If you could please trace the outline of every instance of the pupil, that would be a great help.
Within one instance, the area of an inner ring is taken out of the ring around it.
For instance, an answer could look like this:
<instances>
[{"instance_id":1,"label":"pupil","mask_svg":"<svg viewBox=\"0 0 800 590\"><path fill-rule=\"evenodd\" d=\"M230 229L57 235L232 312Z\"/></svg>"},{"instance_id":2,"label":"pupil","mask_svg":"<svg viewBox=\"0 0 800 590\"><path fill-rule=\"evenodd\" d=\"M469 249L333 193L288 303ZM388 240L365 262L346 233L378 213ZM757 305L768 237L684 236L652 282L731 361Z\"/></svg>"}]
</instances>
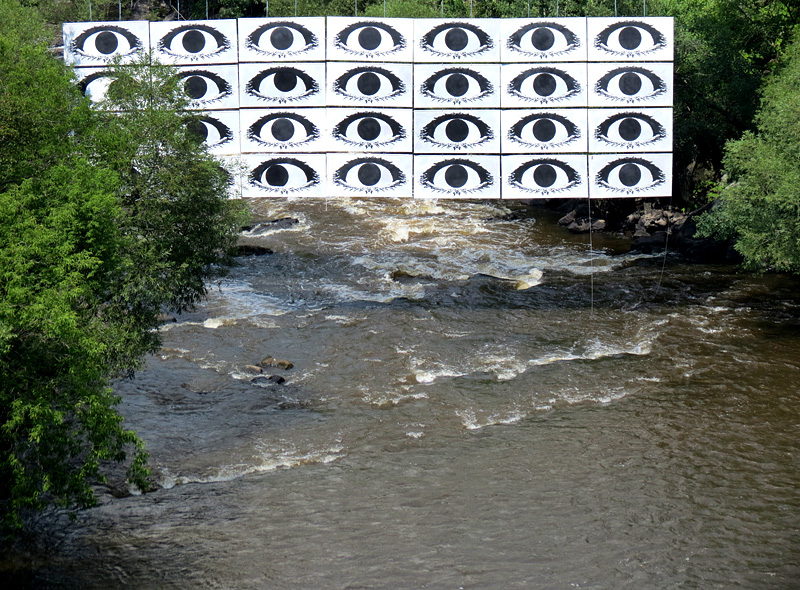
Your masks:
<instances>
[{"instance_id":1,"label":"pupil","mask_svg":"<svg viewBox=\"0 0 800 590\"><path fill-rule=\"evenodd\" d=\"M357 175L360 183L366 186L373 186L378 183L381 177L381 173L380 169L376 164L367 162L359 168Z\"/></svg>"},{"instance_id":2,"label":"pupil","mask_svg":"<svg viewBox=\"0 0 800 590\"><path fill-rule=\"evenodd\" d=\"M638 29L631 27L626 27L619 33L619 40L620 44L624 49L629 50L637 48L641 42L641 34Z\"/></svg>"},{"instance_id":3,"label":"pupil","mask_svg":"<svg viewBox=\"0 0 800 590\"><path fill-rule=\"evenodd\" d=\"M622 166L619 173L619 180L626 186L630 187L639 183L641 179L641 171L637 165L629 163Z\"/></svg>"},{"instance_id":4,"label":"pupil","mask_svg":"<svg viewBox=\"0 0 800 590\"><path fill-rule=\"evenodd\" d=\"M380 133L380 124L373 118L368 117L363 119L358 123L357 130L359 137L366 141L371 141L377 138Z\"/></svg>"},{"instance_id":5,"label":"pupil","mask_svg":"<svg viewBox=\"0 0 800 590\"><path fill-rule=\"evenodd\" d=\"M191 76L185 81L184 86L185 91L188 96L193 99L200 99L205 95L208 89L208 86L206 82L202 77L196 76Z\"/></svg>"},{"instance_id":6,"label":"pupil","mask_svg":"<svg viewBox=\"0 0 800 590\"><path fill-rule=\"evenodd\" d=\"M278 27L270 34L270 41L273 47L279 50L284 50L292 46L293 38L291 31L285 27Z\"/></svg>"},{"instance_id":7,"label":"pupil","mask_svg":"<svg viewBox=\"0 0 800 590\"><path fill-rule=\"evenodd\" d=\"M274 84L277 89L282 92L287 92L292 90L296 87L298 78L297 75L290 70L286 69L284 70L280 70L274 74Z\"/></svg>"},{"instance_id":8,"label":"pupil","mask_svg":"<svg viewBox=\"0 0 800 590\"><path fill-rule=\"evenodd\" d=\"M444 177L447 184L454 188L460 188L466 184L468 177L466 169L462 165L454 164L447 168Z\"/></svg>"},{"instance_id":9,"label":"pupil","mask_svg":"<svg viewBox=\"0 0 800 590\"><path fill-rule=\"evenodd\" d=\"M636 119L630 118L626 118L620 123L619 130L620 135L624 140L629 141L637 139L641 133L641 124Z\"/></svg>"},{"instance_id":10,"label":"pupil","mask_svg":"<svg viewBox=\"0 0 800 590\"><path fill-rule=\"evenodd\" d=\"M194 135L201 141L205 141L208 136L208 131L207 126L200 121L191 121L187 126L188 131L193 135Z\"/></svg>"},{"instance_id":11,"label":"pupil","mask_svg":"<svg viewBox=\"0 0 800 590\"><path fill-rule=\"evenodd\" d=\"M291 121L285 118L279 118L272 124L271 131L273 137L279 141L286 141L292 138L294 134L294 126Z\"/></svg>"},{"instance_id":12,"label":"pupil","mask_svg":"<svg viewBox=\"0 0 800 590\"><path fill-rule=\"evenodd\" d=\"M459 97L464 95L467 91L469 87L469 82L466 76L460 73L456 73L449 76L445 84L446 91L452 96Z\"/></svg>"},{"instance_id":13,"label":"pupil","mask_svg":"<svg viewBox=\"0 0 800 590\"><path fill-rule=\"evenodd\" d=\"M288 172L284 166L280 165L273 165L268 168L265 175L265 179L268 185L273 186L285 186L288 181Z\"/></svg>"},{"instance_id":14,"label":"pupil","mask_svg":"<svg viewBox=\"0 0 800 590\"><path fill-rule=\"evenodd\" d=\"M540 119L533 125L533 135L538 141L545 142L552 140L556 132L555 124L549 119Z\"/></svg>"},{"instance_id":15,"label":"pupil","mask_svg":"<svg viewBox=\"0 0 800 590\"><path fill-rule=\"evenodd\" d=\"M468 40L466 32L462 29L457 27L449 30L445 36L445 45L452 51L461 51L467 46Z\"/></svg>"},{"instance_id":16,"label":"pupil","mask_svg":"<svg viewBox=\"0 0 800 590\"><path fill-rule=\"evenodd\" d=\"M380 45L381 37L380 33L375 27L366 27L358 34L358 42L361 47L366 50L371 51L375 49Z\"/></svg>"},{"instance_id":17,"label":"pupil","mask_svg":"<svg viewBox=\"0 0 800 590\"><path fill-rule=\"evenodd\" d=\"M551 96L556 89L556 79L550 74L544 73L539 75L534 79L533 86L535 93L540 96Z\"/></svg>"},{"instance_id":18,"label":"pupil","mask_svg":"<svg viewBox=\"0 0 800 590\"><path fill-rule=\"evenodd\" d=\"M99 34L96 39L95 42L96 47L99 52L106 55L113 53L118 48L118 42L115 34L108 31L106 31Z\"/></svg>"},{"instance_id":19,"label":"pupil","mask_svg":"<svg viewBox=\"0 0 800 590\"><path fill-rule=\"evenodd\" d=\"M628 72L621 76L619 85L622 92L626 95L631 96L636 94L641 90L642 84L641 78L635 73Z\"/></svg>"},{"instance_id":20,"label":"pupil","mask_svg":"<svg viewBox=\"0 0 800 590\"><path fill-rule=\"evenodd\" d=\"M446 126L445 134L453 142L461 142L465 140L469 133L469 128L466 122L461 119L452 119Z\"/></svg>"},{"instance_id":21,"label":"pupil","mask_svg":"<svg viewBox=\"0 0 800 590\"><path fill-rule=\"evenodd\" d=\"M543 164L534 169L533 178L536 185L542 187L550 187L555 183L557 176L555 169L550 164Z\"/></svg>"},{"instance_id":22,"label":"pupil","mask_svg":"<svg viewBox=\"0 0 800 590\"><path fill-rule=\"evenodd\" d=\"M380 78L374 72L366 72L359 77L357 84L359 92L364 95L371 96L375 94L379 91L381 84Z\"/></svg>"},{"instance_id":23,"label":"pupil","mask_svg":"<svg viewBox=\"0 0 800 590\"><path fill-rule=\"evenodd\" d=\"M533 46L540 51L545 51L551 48L555 42L554 36L550 29L542 27L535 30L532 35L531 41Z\"/></svg>"},{"instance_id":24,"label":"pupil","mask_svg":"<svg viewBox=\"0 0 800 590\"><path fill-rule=\"evenodd\" d=\"M199 31L195 30L191 30L186 32L182 39L182 44L185 50L191 53L198 53L205 47L205 40L204 35Z\"/></svg>"}]
</instances>

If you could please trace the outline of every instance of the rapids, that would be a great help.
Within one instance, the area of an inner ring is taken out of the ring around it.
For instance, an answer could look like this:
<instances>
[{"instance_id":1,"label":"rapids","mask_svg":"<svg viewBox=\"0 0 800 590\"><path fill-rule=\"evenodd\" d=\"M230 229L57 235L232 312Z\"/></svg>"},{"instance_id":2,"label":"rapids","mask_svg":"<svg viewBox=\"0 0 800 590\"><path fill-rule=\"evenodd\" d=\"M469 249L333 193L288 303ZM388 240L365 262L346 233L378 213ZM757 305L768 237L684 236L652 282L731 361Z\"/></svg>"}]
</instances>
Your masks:
<instances>
[{"instance_id":1,"label":"rapids","mask_svg":"<svg viewBox=\"0 0 800 590\"><path fill-rule=\"evenodd\" d=\"M622 238L566 234L547 212L497 202L355 200L254 202L258 219L296 218L296 225L257 226L242 239L274 250L272 255L243 257L227 277L209 285L208 302L164 327L164 347L133 380L115 383L126 422L146 440L160 490L118 498L99 487L101 506L80 512L73 523L62 513L45 513L4 559L0 579L29 588L234 588L238 589L559 588L794 588L800 579L800 472L798 458L800 427L800 281L787 277L740 274L735 267L685 265L671 257L631 254ZM248 368L268 355L293 361L282 385L256 378Z\"/></svg>"}]
</instances>

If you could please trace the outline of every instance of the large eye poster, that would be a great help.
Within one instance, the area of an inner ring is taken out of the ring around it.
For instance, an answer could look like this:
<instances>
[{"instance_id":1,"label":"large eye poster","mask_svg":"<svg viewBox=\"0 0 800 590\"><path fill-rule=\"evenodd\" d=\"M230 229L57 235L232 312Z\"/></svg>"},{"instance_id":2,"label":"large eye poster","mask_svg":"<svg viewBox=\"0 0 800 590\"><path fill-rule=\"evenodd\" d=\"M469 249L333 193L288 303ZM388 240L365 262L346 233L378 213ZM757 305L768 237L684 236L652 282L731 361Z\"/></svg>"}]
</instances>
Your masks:
<instances>
[{"instance_id":1,"label":"large eye poster","mask_svg":"<svg viewBox=\"0 0 800 590\"><path fill-rule=\"evenodd\" d=\"M592 18L430 19L347 17L285 17L159 22L132 21L64 23L64 60L75 68L76 80L85 95L100 105L114 81L106 65L117 59L123 66L151 51L154 59L174 66L190 108L198 113L186 123L212 153L231 163L237 194L247 197L367 197L489 199L669 197L672 185L674 20L664 17Z\"/></svg>"}]
</instances>

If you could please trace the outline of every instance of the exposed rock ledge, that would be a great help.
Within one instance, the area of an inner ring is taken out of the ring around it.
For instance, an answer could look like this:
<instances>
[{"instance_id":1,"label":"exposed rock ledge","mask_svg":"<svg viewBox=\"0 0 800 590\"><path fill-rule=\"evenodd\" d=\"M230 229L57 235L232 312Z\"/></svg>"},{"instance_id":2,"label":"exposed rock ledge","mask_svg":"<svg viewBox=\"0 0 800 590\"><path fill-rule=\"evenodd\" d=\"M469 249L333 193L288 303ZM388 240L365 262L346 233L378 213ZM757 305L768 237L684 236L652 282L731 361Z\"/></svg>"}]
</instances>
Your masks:
<instances>
[{"instance_id":1,"label":"exposed rock ledge","mask_svg":"<svg viewBox=\"0 0 800 590\"><path fill-rule=\"evenodd\" d=\"M588 204L584 201L565 201L548 204L564 214L557 222L573 233L584 233L590 231L606 231L632 237L631 250L646 253L662 252L666 246L669 252L677 253L687 261L705 263L739 263L742 257L734 250L732 241L719 241L712 239L695 237L699 215L708 210L711 204L690 213L683 212L651 201L635 202L625 200L622 204L603 202L596 207L593 202L591 217Z\"/></svg>"}]
</instances>

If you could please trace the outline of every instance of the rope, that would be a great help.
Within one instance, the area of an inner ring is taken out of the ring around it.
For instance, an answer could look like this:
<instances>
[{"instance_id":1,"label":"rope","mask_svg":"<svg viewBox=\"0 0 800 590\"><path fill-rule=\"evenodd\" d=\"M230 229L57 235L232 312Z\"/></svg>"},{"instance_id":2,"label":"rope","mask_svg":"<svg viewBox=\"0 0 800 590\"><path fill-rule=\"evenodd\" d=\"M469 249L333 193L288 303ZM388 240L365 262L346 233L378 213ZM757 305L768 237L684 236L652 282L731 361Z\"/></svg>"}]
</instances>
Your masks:
<instances>
[{"instance_id":1,"label":"rope","mask_svg":"<svg viewBox=\"0 0 800 590\"><path fill-rule=\"evenodd\" d=\"M656 290L656 294L660 293L662 282L665 270L668 248L668 244L671 233L671 228L672 224L671 217L668 221L665 239L664 253L662 261L662 266L658 281ZM671 210L672 206L672 201L673 197L670 194L668 209Z\"/></svg>"},{"instance_id":2,"label":"rope","mask_svg":"<svg viewBox=\"0 0 800 590\"><path fill-rule=\"evenodd\" d=\"M593 270L593 253L592 230L591 202L591 198L587 198L588 204L589 232L589 248L590 270L590 312L593 317L594 311L594 293Z\"/></svg>"}]
</instances>

